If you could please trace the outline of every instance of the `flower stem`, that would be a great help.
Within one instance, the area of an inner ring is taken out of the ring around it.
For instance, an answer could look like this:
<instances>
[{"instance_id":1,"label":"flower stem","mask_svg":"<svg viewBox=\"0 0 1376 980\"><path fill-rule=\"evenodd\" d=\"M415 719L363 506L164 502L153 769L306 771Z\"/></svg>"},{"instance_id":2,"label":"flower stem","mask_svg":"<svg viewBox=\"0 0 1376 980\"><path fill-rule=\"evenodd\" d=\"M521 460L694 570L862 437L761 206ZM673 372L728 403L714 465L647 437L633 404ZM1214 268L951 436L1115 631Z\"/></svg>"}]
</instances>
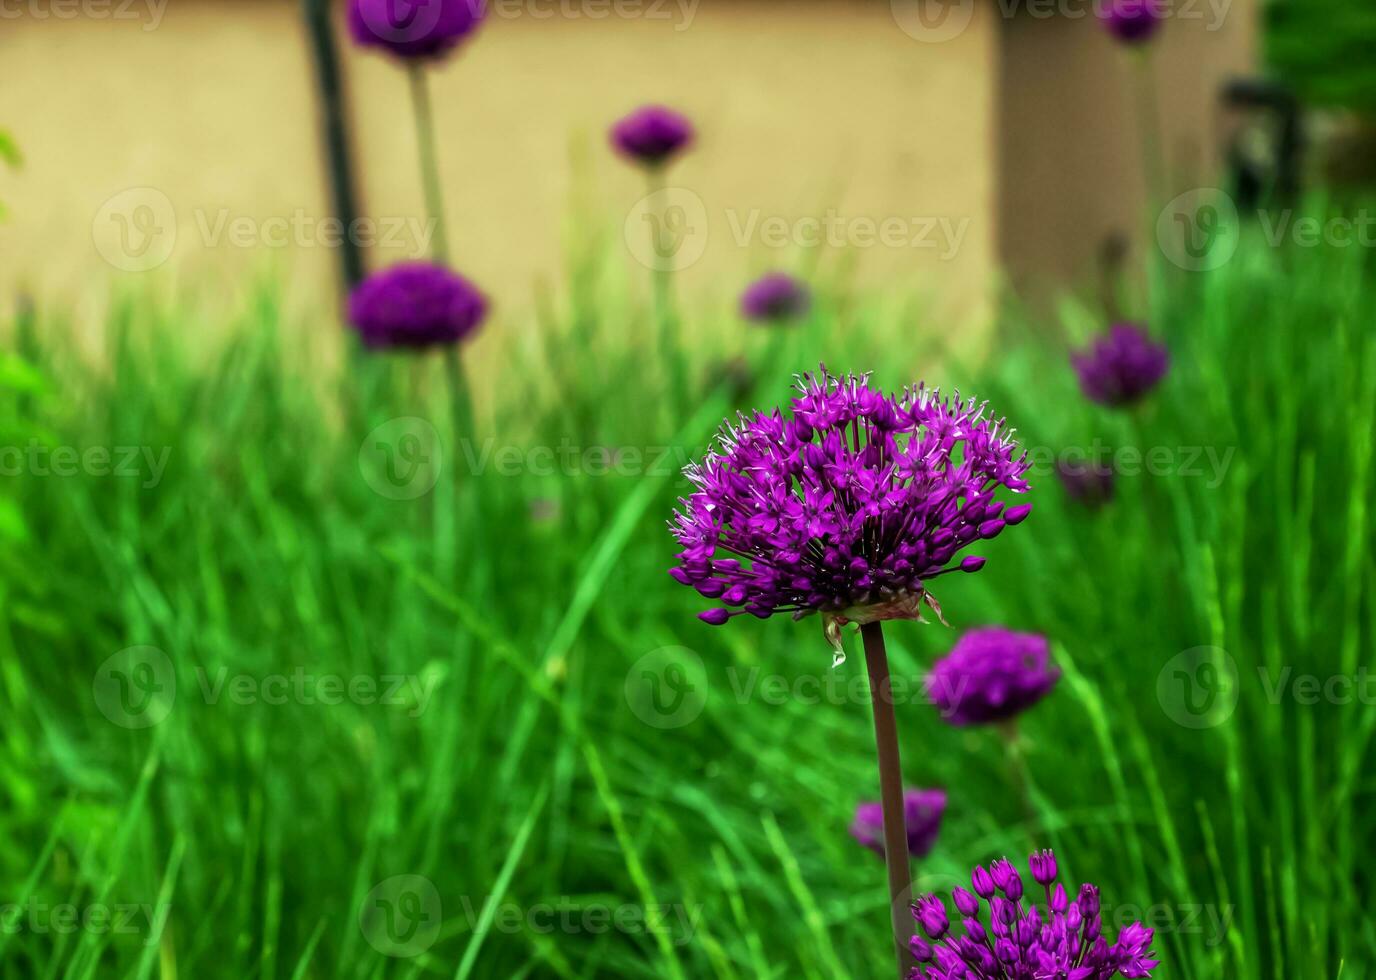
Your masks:
<instances>
[{"instance_id":1,"label":"flower stem","mask_svg":"<svg viewBox=\"0 0 1376 980\"><path fill-rule=\"evenodd\" d=\"M898 963L898 976L903 980L915 965L907 943L913 931L910 909L912 898L903 798L903 785L890 674L881 623L864 623L861 628L872 699L881 789L881 803L892 922Z\"/></svg>"},{"instance_id":2,"label":"flower stem","mask_svg":"<svg viewBox=\"0 0 1376 980\"><path fill-rule=\"evenodd\" d=\"M422 183L428 214L433 226L433 258L439 265L447 264L449 253L435 139L434 120L426 69L420 62L412 62L409 67L413 110L415 119L421 163Z\"/></svg>"},{"instance_id":3,"label":"flower stem","mask_svg":"<svg viewBox=\"0 0 1376 980\"><path fill-rule=\"evenodd\" d=\"M651 271L653 304L657 328L660 362L668 366L671 388L677 402L685 393L685 382L680 354L678 350L677 323L673 307L672 272L668 265L673 253L667 249L669 232L664 223L668 220L667 214L656 214L656 220L650 222L651 252L654 265ZM648 194L655 198L655 207L663 204L661 192L665 189L664 173L659 166L648 168L647 175Z\"/></svg>"}]
</instances>

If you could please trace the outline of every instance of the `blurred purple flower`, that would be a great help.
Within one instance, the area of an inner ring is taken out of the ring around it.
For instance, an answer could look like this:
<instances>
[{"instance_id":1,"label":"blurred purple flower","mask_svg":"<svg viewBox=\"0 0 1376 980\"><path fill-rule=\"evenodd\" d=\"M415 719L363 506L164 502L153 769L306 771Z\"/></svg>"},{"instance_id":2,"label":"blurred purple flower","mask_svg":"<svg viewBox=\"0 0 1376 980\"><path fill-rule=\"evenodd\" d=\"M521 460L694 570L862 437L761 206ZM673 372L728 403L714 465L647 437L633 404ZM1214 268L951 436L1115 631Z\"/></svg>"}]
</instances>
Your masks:
<instances>
[{"instance_id":1,"label":"blurred purple flower","mask_svg":"<svg viewBox=\"0 0 1376 980\"><path fill-rule=\"evenodd\" d=\"M487 299L470 281L446 268L426 262L412 262L398 265L372 275L354 289L348 304L349 320L359 332L365 345L374 348L420 348L462 342L477 329L487 314Z\"/></svg>"},{"instance_id":2,"label":"blurred purple flower","mask_svg":"<svg viewBox=\"0 0 1376 980\"><path fill-rule=\"evenodd\" d=\"M1131 45L1140 44L1148 40L1156 33L1167 14L1161 0L1109 0L1101 10L1100 15L1110 33L1121 42Z\"/></svg>"},{"instance_id":3,"label":"blurred purple flower","mask_svg":"<svg viewBox=\"0 0 1376 980\"><path fill-rule=\"evenodd\" d=\"M783 273L772 273L757 280L748 286L741 296L741 313L747 319L762 324L781 324L797 319L806 313L810 305L810 292L804 283Z\"/></svg>"},{"instance_id":4,"label":"blurred purple flower","mask_svg":"<svg viewBox=\"0 0 1376 980\"><path fill-rule=\"evenodd\" d=\"M947 656L937 661L928 675L928 689L944 720L958 726L1004 721L1012 718L1039 701L1053 689L1060 676L1059 669L1049 666L1049 642L1042 635L1018 633L999 627L985 627L966 631Z\"/></svg>"},{"instance_id":5,"label":"blurred purple flower","mask_svg":"<svg viewBox=\"0 0 1376 980\"><path fill-rule=\"evenodd\" d=\"M1092 461L1073 462L1057 460L1057 473L1069 497L1076 502L1092 509L1102 508L1113 498L1115 485L1115 473L1111 465Z\"/></svg>"},{"instance_id":6,"label":"blurred purple flower","mask_svg":"<svg viewBox=\"0 0 1376 980\"><path fill-rule=\"evenodd\" d=\"M1120 323L1112 326L1108 334L1099 337L1088 349L1071 354L1071 362L1078 376L1082 392L1093 401L1113 407L1123 407L1138 402L1154 389L1170 368L1170 354L1167 348L1154 342L1141 327L1130 323Z\"/></svg>"},{"instance_id":7,"label":"blurred purple flower","mask_svg":"<svg viewBox=\"0 0 1376 980\"><path fill-rule=\"evenodd\" d=\"M666 107L651 105L638 109L615 124L611 131L611 140L615 148L628 158L652 168L664 165L691 143L694 135L693 127L686 117Z\"/></svg>"},{"instance_id":8,"label":"blurred purple flower","mask_svg":"<svg viewBox=\"0 0 1376 980\"><path fill-rule=\"evenodd\" d=\"M1054 855L1049 851L1034 856L1033 877L1043 887L1044 901L1022 902L1022 880L1008 861L997 862L994 878L999 895L990 886L990 873L977 866L972 875L977 896L957 887L952 897L962 917L960 936L953 931L943 901L935 895L921 895L911 909L924 934L911 938L910 950L919 963L908 980L1010 980L1014 978L1072 978L1076 980L1108 980L1119 976L1133 980L1148 978L1158 963L1150 949L1155 930L1136 921L1122 929L1112 946L1103 935L1099 891L1093 884L1082 884L1075 902L1070 902L1063 885L1054 882L1058 871ZM987 925L981 915L980 897L989 902Z\"/></svg>"},{"instance_id":9,"label":"blurred purple flower","mask_svg":"<svg viewBox=\"0 0 1376 980\"><path fill-rule=\"evenodd\" d=\"M910 386L894 398L870 386L867 376L831 376L823 366L819 374L799 377L790 420L779 411L739 416L720 430L719 448L683 471L696 490L681 501L670 527L681 548L672 577L725 606L700 615L715 626L744 611L763 619L782 611L800 617L822 611L827 635L839 652L839 630L844 623L920 618L924 604L941 614L928 589L929 580L951 571L977 571L985 560L973 555L948 565L962 549L1023 521L1032 507L1025 504L1007 508L994 497L1000 486L1014 493L1026 492L1027 455L1020 454L1005 421L987 417L987 403L942 398L938 390Z\"/></svg>"},{"instance_id":10,"label":"blurred purple flower","mask_svg":"<svg viewBox=\"0 0 1376 980\"><path fill-rule=\"evenodd\" d=\"M921 790L913 789L906 792L904 798L904 811L909 853L918 858L926 856L934 847L947 801L947 794L943 789ZM863 802L858 805L850 831L855 840L882 857L885 851L883 833L882 804L878 802Z\"/></svg>"},{"instance_id":11,"label":"blurred purple flower","mask_svg":"<svg viewBox=\"0 0 1376 980\"><path fill-rule=\"evenodd\" d=\"M445 56L478 27L484 16L484 0L349 0L347 11L348 26L356 43L364 47L380 47L403 59L431 60Z\"/></svg>"}]
</instances>

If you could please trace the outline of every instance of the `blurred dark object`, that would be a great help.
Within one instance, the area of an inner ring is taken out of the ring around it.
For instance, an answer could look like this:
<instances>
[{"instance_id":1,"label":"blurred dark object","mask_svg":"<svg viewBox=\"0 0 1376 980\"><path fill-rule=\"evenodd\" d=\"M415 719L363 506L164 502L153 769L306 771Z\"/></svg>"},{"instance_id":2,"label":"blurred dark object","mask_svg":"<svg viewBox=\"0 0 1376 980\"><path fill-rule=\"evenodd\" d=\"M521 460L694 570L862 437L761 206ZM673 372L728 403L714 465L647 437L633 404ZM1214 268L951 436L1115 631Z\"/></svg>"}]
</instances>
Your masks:
<instances>
[{"instance_id":1,"label":"blurred dark object","mask_svg":"<svg viewBox=\"0 0 1376 980\"><path fill-rule=\"evenodd\" d=\"M1221 98L1225 112L1236 120L1226 128L1230 133L1225 151L1232 182L1232 194L1240 210L1250 212L1270 204L1287 204L1296 201L1301 188L1301 173L1304 138L1299 99L1287 85L1265 79L1239 78L1224 83Z\"/></svg>"},{"instance_id":2,"label":"blurred dark object","mask_svg":"<svg viewBox=\"0 0 1376 980\"><path fill-rule=\"evenodd\" d=\"M1071 461L1067 459L1060 459L1056 465L1058 476L1067 494L1073 501L1090 509L1098 510L1113 500L1115 485L1115 472L1111 466L1098 460Z\"/></svg>"},{"instance_id":3,"label":"blurred dark object","mask_svg":"<svg viewBox=\"0 0 1376 980\"><path fill-rule=\"evenodd\" d=\"M312 53L319 96L320 123L335 216L350 233L343 236L339 249L340 271L345 296L363 279L364 269L361 251L352 232L357 215L356 194L340 61L329 0L302 0L304 17Z\"/></svg>"}]
</instances>

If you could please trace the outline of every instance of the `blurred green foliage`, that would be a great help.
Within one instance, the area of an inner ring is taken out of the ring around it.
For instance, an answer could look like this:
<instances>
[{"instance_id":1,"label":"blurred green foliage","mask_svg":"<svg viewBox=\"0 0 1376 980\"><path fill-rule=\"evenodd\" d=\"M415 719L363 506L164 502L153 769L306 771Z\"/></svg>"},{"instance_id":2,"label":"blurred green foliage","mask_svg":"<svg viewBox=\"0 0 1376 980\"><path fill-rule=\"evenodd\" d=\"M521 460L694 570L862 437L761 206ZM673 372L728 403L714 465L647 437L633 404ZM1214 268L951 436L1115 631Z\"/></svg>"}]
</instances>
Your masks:
<instances>
[{"instance_id":1,"label":"blurred green foliage","mask_svg":"<svg viewBox=\"0 0 1376 980\"><path fill-rule=\"evenodd\" d=\"M1265 48L1269 65L1309 104L1322 107L1348 109L1371 115L1376 111L1376 4L1346 0L1269 0L1266 6Z\"/></svg>"}]
</instances>

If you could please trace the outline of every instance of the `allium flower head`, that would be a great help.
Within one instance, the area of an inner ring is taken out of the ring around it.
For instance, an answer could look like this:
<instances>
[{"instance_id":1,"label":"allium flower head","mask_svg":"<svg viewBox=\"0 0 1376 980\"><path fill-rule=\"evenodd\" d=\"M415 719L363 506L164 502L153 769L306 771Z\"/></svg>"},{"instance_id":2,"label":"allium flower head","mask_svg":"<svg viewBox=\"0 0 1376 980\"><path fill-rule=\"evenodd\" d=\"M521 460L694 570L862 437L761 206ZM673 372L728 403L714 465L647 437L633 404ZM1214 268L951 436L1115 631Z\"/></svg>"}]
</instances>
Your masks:
<instances>
[{"instance_id":1,"label":"allium flower head","mask_svg":"<svg viewBox=\"0 0 1376 980\"><path fill-rule=\"evenodd\" d=\"M611 132L612 145L626 157L650 167L663 166L691 143L694 135L693 127L686 117L666 107L652 105L640 108L616 123Z\"/></svg>"},{"instance_id":2,"label":"allium flower head","mask_svg":"<svg viewBox=\"0 0 1376 980\"><path fill-rule=\"evenodd\" d=\"M743 293L741 299L741 312L746 319L763 324L781 324L797 319L806 313L810 305L810 293L805 284L790 276L780 273L773 273L756 280Z\"/></svg>"},{"instance_id":3,"label":"allium flower head","mask_svg":"<svg viewBox=\"0 0 1376 980\"><path fill-rule=\"evenodd\" d=\"M925 857L934 847L947 802L947 793L942 789L922 790L912 789L904 794L904 811L909 853L914 857ZM850 828L851 835L861 844L882 857L885 851L883 831L882 804L878 802L863 802L857 806L854 820Z\"/></svg>"},{"instance_id":4,"label":"allium flower head","mask_svg":"<svg viewBox=\"0 0 1376 980\"><path fill-rule=\"evenodd\" d=\"M1171 360L1167 348L1154 342L1137 324L1119 323L1086 350L1072 354L1071 361L1085 395L1093 401L1117 408L1138 402L1154 389L1167 372Z\"/></svg>"},{"instance_id":5,"label":"allium flower head","mask_svg":"<svg viewBox=\"0 0 1376 980\"><path fill-rule=\"evenodd\" d=\"M1081 462L1057 461L1057 474L1069 497L1078 503L1093 509L1101 508L1113 499L1115 485L1115 472L1111 465L1089 461Z\"/></svg>"},{"instance_id":6,"label":"allium flower head","mask_svg":"<svg viewBox=\"0 0 1376 980\"><path fill-rule=\"evenodd\" d=\"M1109 0L1100 14L1109 32L1117 39L1125 44L1134 45L1147 41L1157 32L1165 16L1162 0Z\"/></svg>"},{"instance_id":7,"label":"allium flower head","mask_svg":"<svg viewBox=\"0 0 1376 980\"><path fill-rule=\"evenodd\" d=\"M1055 882L1058 870L1054 855L1048 851L1038 854L1030 864L1039 889L1024 897L1021 879L1008 861L995 862L1005 870L990 888L990 873L976 867L973 879L977 896L958 888L953 895L961 919L958 929L949 919L943 901L935 895L922 895L911 909L924 934L912 937L909 948L919 963L908 980L1110 980L1115 977L1148 978L1158 963L1149 949L1155 932L1139 922L1126 926L1111 945L1103 933L1098 889L1089 883L1081 886L1076 901L1070 903L1063 886ZM983 909L981 897L990 907Z\"/></svg>"},{"instance_id":8,"label":"allium flower head","mask_svg":"<svg viewBox=\"0 0 1376 980\"><path fill-rule=\"evenodd\" d=\"M422 0L418 2L399 2L395 0L349 0L347 15L350 31L356 43L364 47L380 47L403 59L431 60L445 56L478 27L484 17L484 0Z\"/></svg>"},{"instance_id":9,"label":"allium flower head","mask_svg":"<svg viewBox=\"0 0 1376 980\"><path fill-rule=\"evenodd\" d=\"M972 555L950 565L969 544L994 537L1026 517L1031 505L1008 506L994 498L1000 487L1014 493L1026 492L1027 454L1020 453L1005 422L987 417L987 403L951 398L920 385L890 396L871 386L867 376L833 376L823 367L818 374L799 377L790 415L758 412L722 426L717 449L684 470L695 491L684 499L670 526L681 548L672 577L723 605L700 615L715 626L744 611L763 619L778 613L823 613L828 636L839 651L839 630L844 623L921 618L923 605L941 613L929 590L929 580L952 570L977 571L985 560Z\"/></svg>"},{"instance_id":10,"label":"allium flower head","mask_svg":"<svg viewBox=\"0 0 1376 980\"><path fill-rule=\"evenodd\" d=\"M1034 634L1017 633L998 627L985 627L965 632L948 655L934 663L927 680L932 699L946 721L959 726L1008 720L1039 701L1051 691L1060 677L1060 670L1049 665L1049 644L1045 637Z\"/></svg>"},{"instance_id":11,"label":"allium flower head","mask_svg":"<svg viewBox=\"0 0 1376 980\"><path fill-rule=\"evenodd\" d=\"M478 328L487 313L487 300L470 281L444 267L426 262L412 262L398 265L372 275L354 289L348 304L349 320L359 332L365 345L376 348L420 348L461 342Z\"/></svg>"}]
</instances>

